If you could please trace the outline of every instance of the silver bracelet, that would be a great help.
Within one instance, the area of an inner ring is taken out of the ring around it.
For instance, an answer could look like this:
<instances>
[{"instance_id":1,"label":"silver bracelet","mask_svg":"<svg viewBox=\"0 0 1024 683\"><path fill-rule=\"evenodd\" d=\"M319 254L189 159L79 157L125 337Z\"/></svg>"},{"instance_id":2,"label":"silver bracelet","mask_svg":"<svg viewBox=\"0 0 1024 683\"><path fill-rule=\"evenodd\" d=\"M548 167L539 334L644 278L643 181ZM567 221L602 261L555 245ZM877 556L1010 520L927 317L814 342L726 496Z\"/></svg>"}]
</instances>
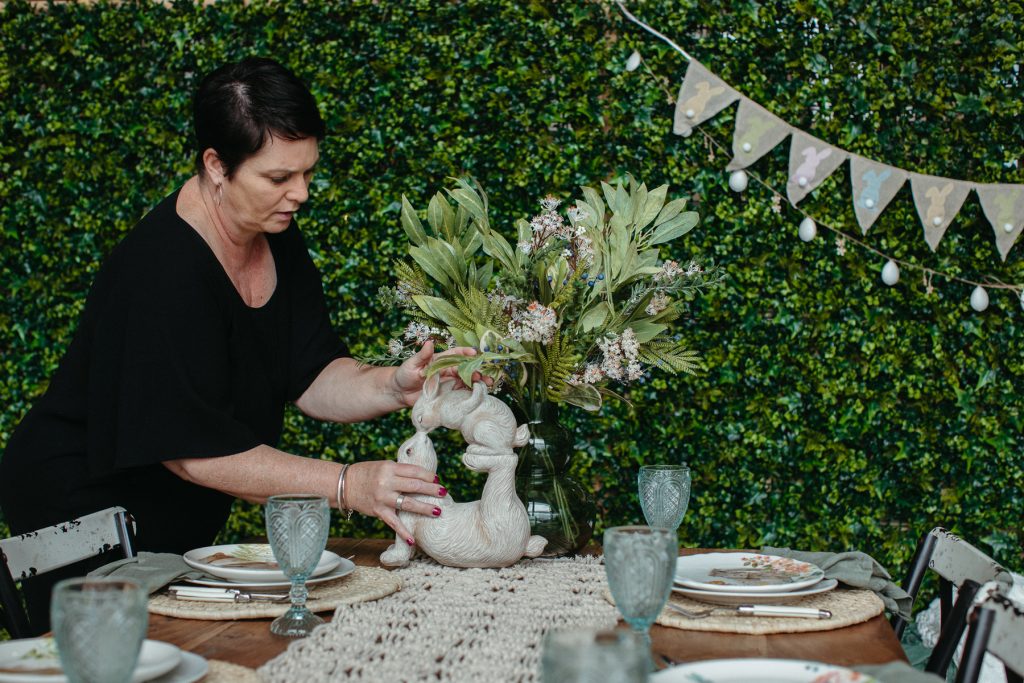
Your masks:
<instances>
[{"instance_id":1,"label":"silver bracelet","mask_svg":"<svg viewBox=\"0 0 1024 683\"><path fill-rule=\"evenodd\" d=\"M350 463L344 463L338 477L336 498L338 510L347 514L347 519L351 519L353 510L345 507L345 479L347 470L350 466Z\"/></svg>"}]
</instances>

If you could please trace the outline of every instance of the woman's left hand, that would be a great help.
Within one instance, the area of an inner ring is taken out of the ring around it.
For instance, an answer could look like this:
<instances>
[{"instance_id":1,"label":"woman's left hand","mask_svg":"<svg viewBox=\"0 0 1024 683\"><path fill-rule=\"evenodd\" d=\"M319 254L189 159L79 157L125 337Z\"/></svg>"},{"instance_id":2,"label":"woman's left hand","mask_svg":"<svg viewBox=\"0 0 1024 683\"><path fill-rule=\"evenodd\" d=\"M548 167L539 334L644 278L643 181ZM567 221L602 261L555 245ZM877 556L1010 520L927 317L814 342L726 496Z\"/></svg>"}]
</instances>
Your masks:
<instances>
[{"instance_id":1,"label":"woman's left hand","mask_svg":"<svg viewBox=\"0 0 1024 683\"><path fill-rule=\"evenodd\" d=\"M433 345L433 341L427 340L419 351L400 365L393 376L395 394L403 405L411 407L419 397L426 377L426 370L435 357ZM437 357L452 355L474 356L477 352L475 348L469 347L453 347L443 352L439 353ZM453 377L456 381L456 387L465 387L464 383L460 380L455 367L443 369L440 373L442 377ZM473 373L473 381L488 381L478 373Z\"/></svg>"}]
</instances>

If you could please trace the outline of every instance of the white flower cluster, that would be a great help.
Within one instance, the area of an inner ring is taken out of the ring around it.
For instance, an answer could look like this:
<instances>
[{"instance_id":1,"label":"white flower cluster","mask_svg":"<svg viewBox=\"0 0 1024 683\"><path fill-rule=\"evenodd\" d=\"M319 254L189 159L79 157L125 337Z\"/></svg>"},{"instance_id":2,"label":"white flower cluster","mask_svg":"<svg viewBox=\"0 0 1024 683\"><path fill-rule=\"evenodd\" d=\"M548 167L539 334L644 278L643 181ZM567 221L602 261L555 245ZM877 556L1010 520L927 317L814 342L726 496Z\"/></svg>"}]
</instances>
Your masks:
<instances>
[{"instance_id":1,"label":"white flower cluster","mask_svg":"<svg viewBox=\"0 0 1024 683\"><path fill-rule=\"evenodd\" d=\"M683 272L681 268L677 262L673 260L669 260L664 263L659 271L653 275L653 280L657 283L668 283L677 279Z\"/></svg>"},{"instance_id":2,"label":"white flower cluster","mask_svg":"<svg viewBox=\"0 0 1024 683\"><path fill-rule=\"evenodd\" d=\"M659 271L653 275L653 280L657 283L670 283L681 277L691 277L703 273L704 271L701 265L695 260L691 260L684 271L680 265L675 260L669 260L664 263Z\"/></svg>"},{"instance_id":3,"label":"white flower cluster","mask_svg":"<svg viewBox=\"0 0 1024 683\"><path fill-rule=\"evenodd\" d=\"M654 293L644 311L649 315L656 315L664 310L668 306L670 299L666 293L659 291Z\"/></svg>"},{"instance_id":4,"label":"white flower cluster","mask_svg":"<svg viewBox=\"0 0 1024 683\"><path fill-rule=\"evenodd\" d=\"M595 363L587 363L581 372L573 374L567 378L567 383L574 385L587 384L595 384L606 378L599 364Z\"/></svg>"},{"instance_id":5,"label":"white flower cluster","mask_svg":"<svg viewBox=\"0 0 1024 683\"><path fill-rule=\"evenodd\" d=\"M430 327L424 323L414 322L410 322L403 333L403 337L408 340L414 340L416 343L421 344L434 337L440 337L444 332L439 329Z\"/></svg>"},{"instance_id":6,"label":"white flower cluster","mask_svg":"<svg viewBox=\"0 0 1024 683\"><path fill-rule=\"evenodd\" d=\"M535 301L530 303L524 311L518 311L514 313L508 329L510 336L521 342L540 342L545 345L551 343L558 328L557 314L554 310Z\"/></svg>"},{"instance_id":7,"label":"white flower cluster","mask_svg":"<svg viewBox=\"0 0 1024 683\"><path fill-rule=\"evenodd\" d=\"M620 336L612 335L598 342L603 355L603 359L600 367L606 377L622 382L637 380L643 376L643 369L638 360L639 344L632 329L627 327Z\"/></svg>"}]
</instances>

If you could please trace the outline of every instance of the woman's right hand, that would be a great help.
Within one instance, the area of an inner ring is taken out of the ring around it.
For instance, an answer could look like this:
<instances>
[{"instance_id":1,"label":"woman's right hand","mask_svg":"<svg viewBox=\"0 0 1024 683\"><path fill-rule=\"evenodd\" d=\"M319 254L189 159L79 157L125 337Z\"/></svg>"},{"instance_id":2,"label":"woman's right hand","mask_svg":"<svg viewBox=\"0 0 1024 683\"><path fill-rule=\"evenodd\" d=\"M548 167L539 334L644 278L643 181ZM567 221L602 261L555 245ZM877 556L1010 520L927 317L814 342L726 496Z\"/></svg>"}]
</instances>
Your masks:
<instances>
[{"instance_id":1,"label":"woman's right hand","mask_svg":"<svg viewBox=\"0 0 1024 683\"><path fill-rule=\"evenodd\" d=\"M435 474L419 466L385 460L353 463L346 472L345 491L345 506L363 514L375 516L382 520L410 545L415 544L413 534L401 523L396 506L399 495L405 495L402 511L431 516L435 516L436 507L413 498L413 493L436 497L444 497L447 493L439 484Z\"/></svg>"}]
</instances>

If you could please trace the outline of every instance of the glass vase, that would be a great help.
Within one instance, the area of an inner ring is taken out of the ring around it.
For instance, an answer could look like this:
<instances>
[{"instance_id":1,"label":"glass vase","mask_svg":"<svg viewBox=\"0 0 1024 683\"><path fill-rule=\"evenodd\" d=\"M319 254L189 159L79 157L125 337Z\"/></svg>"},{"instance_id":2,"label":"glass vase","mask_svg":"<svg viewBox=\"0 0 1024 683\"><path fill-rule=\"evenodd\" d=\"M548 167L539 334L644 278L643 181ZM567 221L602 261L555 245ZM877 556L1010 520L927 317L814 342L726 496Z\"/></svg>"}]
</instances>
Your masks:
<instances>
[{"instance_id":1,"label":"glass vase","mask_svg":"<svg viewBox=\"0 0 1024 683\"><path fill-rule=\"evenodd\" d=\"M560 423L557 404L545 401L529 404L524 416L530 432L530 441L519 449L519 461L516 474L516 491L526 508L532 533L548 539L543 555L548 557L575 554L591 539L597 510L589 492L569 474L569 466L574 454L574 441L568 429Z\"/></svg>"}]
</instances>

